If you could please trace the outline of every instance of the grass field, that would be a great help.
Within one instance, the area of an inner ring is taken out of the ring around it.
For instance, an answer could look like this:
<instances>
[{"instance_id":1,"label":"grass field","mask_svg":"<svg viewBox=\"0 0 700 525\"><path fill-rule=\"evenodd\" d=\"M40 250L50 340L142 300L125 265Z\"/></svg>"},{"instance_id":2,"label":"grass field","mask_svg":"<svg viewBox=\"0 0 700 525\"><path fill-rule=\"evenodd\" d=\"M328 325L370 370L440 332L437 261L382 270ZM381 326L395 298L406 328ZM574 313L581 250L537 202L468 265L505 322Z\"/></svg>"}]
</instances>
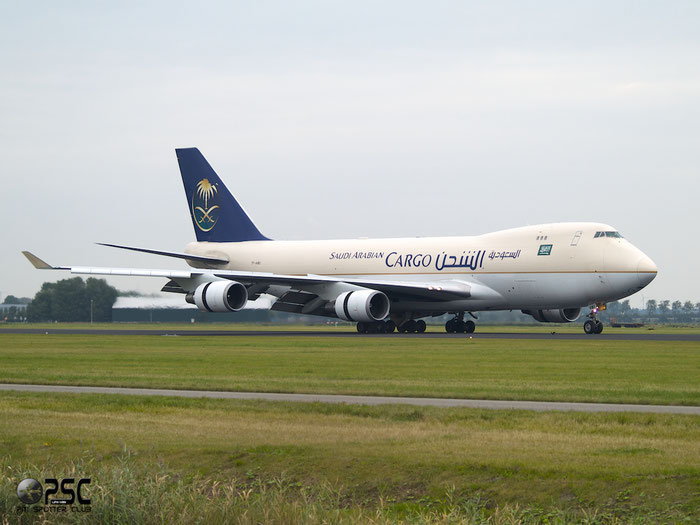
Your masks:
<instances>
[{"instance_id":1,"label":"grass field","mask_svg":"<svg viewBox=\"0 0 700 525\"><path fill-rule=\"evenodd\" d=\"M420 339L360 338L192 337L57 335L24 335L0 334L0 382L145 387L274 392L364 394L409 396L700 405L700 342L671 343L627 341L607 342L603 340L559 341L471 339Z\"/></svg>"},{"instance_id":2,"label":"grass field","mask_svg":"<svg viewBox=\"0 0 700 525\"><path fill-rule=\"evenodd\" d=\"M679 523L700 521L700 418L694 415L547 413L397 406L378 407L134 396L51 394L0 392L0 515L3 522L193 523ZM89 335L0 335L0 382L432 396L700 405L700 343L512 340L342 338L97 336ZM67 477L91 477L92 514L17 515L16 485L23 478Z\"/></svg>"},{"instance_id":3,"label":"grass field","mask_svg":"<svg viewBox=\"0 0 700 525\"><path fill-rule=\"evenodd\" d=\"M0 394L0 427L3 475L0 479L0 514L10 515L17 504L13 489L23 477L91 476L94 513L86 523L101 515L108 522L195 522L195 515L205 522L244 516L243 522L362 522L389 523L397 521L442 522L546 523L571 521L656 523L700 520L700 420L691 416L624 414L582 414L423 408L388 406L378 407L66 394L50 395L4 392Z\"/></svg>"}]
</instances>

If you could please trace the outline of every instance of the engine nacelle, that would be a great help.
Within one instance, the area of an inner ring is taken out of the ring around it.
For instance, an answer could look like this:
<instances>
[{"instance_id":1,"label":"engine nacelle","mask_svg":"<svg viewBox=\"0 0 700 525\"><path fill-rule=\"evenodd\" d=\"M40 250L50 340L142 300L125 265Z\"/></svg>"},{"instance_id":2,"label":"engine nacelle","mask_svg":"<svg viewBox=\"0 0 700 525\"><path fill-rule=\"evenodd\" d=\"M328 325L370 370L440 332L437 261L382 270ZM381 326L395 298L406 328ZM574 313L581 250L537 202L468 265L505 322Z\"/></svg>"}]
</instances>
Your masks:
<instances>
[{"instance_id":1,"label":"engine nacelle","mask_svg":"<svg viewBox=\"0 0 700 525\"><path fill-rule=\"evenodd\" d=\"M536 320L540 322L565 323L576 321L580 317L581 308L569 308L565 309L559 309L531 310L524 310L523 313L529 314Z\"/></svg>"},{"instance_id":2,"label":"engine nacelle","mask_svg":"<svg viewBox=\"0 0 700 525\"><path fill-rule=\"evenodd\" d=\"M193 295L193 302L202 311L216 312L239 311L246 305L248 298L248 293L246 287L241 283L234 281L214 281L203 284L197 287Z\"/></svg>"},{"instance_id":3,"label":"engine nacelle","mask_svg":"<svg viewBox=\"0 0 700 525\"><path fill-rule=\"evenodd\" d=\"M357 291L345 292L339 295L335 301L334 307L336 315L341 319L347 321L366 322L379 321L388 316L390 308L390 302L388 298L384 293L373 290L359 290Z\"/></svg>"}]
</instances>

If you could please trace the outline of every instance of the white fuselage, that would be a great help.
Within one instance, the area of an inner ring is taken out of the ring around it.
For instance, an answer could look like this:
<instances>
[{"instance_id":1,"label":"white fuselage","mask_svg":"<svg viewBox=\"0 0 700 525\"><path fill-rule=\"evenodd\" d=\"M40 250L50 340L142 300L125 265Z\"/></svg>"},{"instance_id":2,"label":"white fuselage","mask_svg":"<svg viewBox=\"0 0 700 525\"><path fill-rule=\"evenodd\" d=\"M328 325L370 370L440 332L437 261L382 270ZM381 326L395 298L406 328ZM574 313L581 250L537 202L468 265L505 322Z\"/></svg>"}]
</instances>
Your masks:
<instances>
[{"instance_id":1,"label":"white fuselage","mask_svg":"<svg viewBox=\"0 0 700 525\"><path fill-rule=\"evenodd\" d=\"M307 241L253 241L229 243L192 242L186 247L186 253L229 259L228 265L215 267L223 269L293 275L317 275L338 277L426 282L453 281L468 283L475 292L471 298L443 303L437 309L443 311L468 311L513 309L574 308L616 300L633 294L651 282L658 271L651 259L625 239L605 236L595 237L596 232L614 232L609 225L597 223L556 223L505 230L476 236L454 237L367 239ZM421 301L399 301L392 305L392 311L430 310L432 306Z\"/></svg>"}]
</instances>

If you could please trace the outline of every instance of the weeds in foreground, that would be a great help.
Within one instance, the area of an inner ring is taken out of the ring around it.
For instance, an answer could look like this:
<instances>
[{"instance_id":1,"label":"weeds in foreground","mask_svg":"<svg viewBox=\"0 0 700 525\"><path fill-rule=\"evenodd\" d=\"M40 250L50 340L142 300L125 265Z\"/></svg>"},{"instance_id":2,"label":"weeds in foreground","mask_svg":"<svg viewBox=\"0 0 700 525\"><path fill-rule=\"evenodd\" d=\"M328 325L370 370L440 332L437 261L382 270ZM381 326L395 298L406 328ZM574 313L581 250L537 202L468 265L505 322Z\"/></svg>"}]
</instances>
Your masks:
<instances>
[{"instance_id":1,"label":"weeds in foreground","mask_svg":"<svg viewBox=\"0 0 700 525\"><path fill-rule=\"evenodd\" d=\"M306 485L284 476L266 479L253 472L243 479L220 480L198 475L186 475L168 470L163 464L139 462L125 446L115 462L99 464L95 458L87 455L62 465L40 467L29 464L17 465L8 457L2 460L0 479L0 513L2 524L21 523L51 524L60 523L159 524L172 523L191 524L228 523L245 525L274 523L295 524L321 523L374 524L404 523L411 524L563 524L567 523L600 524L689 522L693 519L676 509L660 512L632 508L623 504L613 509L592 509L584 507L569 509L525 507L515 504L495 505L480 494L459 495L453 486L446 487L441 495L434 497L423 496L415 500L399 501L389 496L379 496L373 501L356 502L343 487L324 482L314 485ZM47 478L78 478L89 475L91 481L86 492L91 501L89 507L77 505L62 512L55 512L41 504L24 507L15 495L18 482L28 477L43 480Z\"/></svg>"}]
</instances>

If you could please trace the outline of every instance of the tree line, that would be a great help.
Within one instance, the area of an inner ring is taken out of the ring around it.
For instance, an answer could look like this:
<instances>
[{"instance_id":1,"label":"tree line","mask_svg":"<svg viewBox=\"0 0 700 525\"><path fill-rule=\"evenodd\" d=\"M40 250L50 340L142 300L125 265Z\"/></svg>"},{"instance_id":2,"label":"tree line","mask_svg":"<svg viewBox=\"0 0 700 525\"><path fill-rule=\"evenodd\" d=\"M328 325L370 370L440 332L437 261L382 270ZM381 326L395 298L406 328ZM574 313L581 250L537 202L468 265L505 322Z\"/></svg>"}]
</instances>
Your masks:
<instances>
[{"instance_id":1,"label":"tree line","mask_svg":"<svg viewBox=\"0 0 700 525\"><path fill-rule=\"evenodd\" d=\"M28 322L91 322L112 322L112 307L118 295L117 289L111 286L103 279L89 278L85 281L79 277L61 280L54 283L45 282L26 309L26 317Z\"/></svg>"},{"instance_id":2,"label":"tree line","mask_svg":"<svg viewBox=\"0 0 700 525\"><path fill-rule=\"evenodd\" d=\"M619 302L612 302L607 305L607 309L599 314L605 319L614 319L620 321L640 321L664 323L674 322L679 323L683 322L690 323L700 321L700 302L687 301L683 302L679 300L672 301L668 300L657 300L651 299L646 301L645 308L632 308L627 300Z\"/></svg>"}]
</instances>

